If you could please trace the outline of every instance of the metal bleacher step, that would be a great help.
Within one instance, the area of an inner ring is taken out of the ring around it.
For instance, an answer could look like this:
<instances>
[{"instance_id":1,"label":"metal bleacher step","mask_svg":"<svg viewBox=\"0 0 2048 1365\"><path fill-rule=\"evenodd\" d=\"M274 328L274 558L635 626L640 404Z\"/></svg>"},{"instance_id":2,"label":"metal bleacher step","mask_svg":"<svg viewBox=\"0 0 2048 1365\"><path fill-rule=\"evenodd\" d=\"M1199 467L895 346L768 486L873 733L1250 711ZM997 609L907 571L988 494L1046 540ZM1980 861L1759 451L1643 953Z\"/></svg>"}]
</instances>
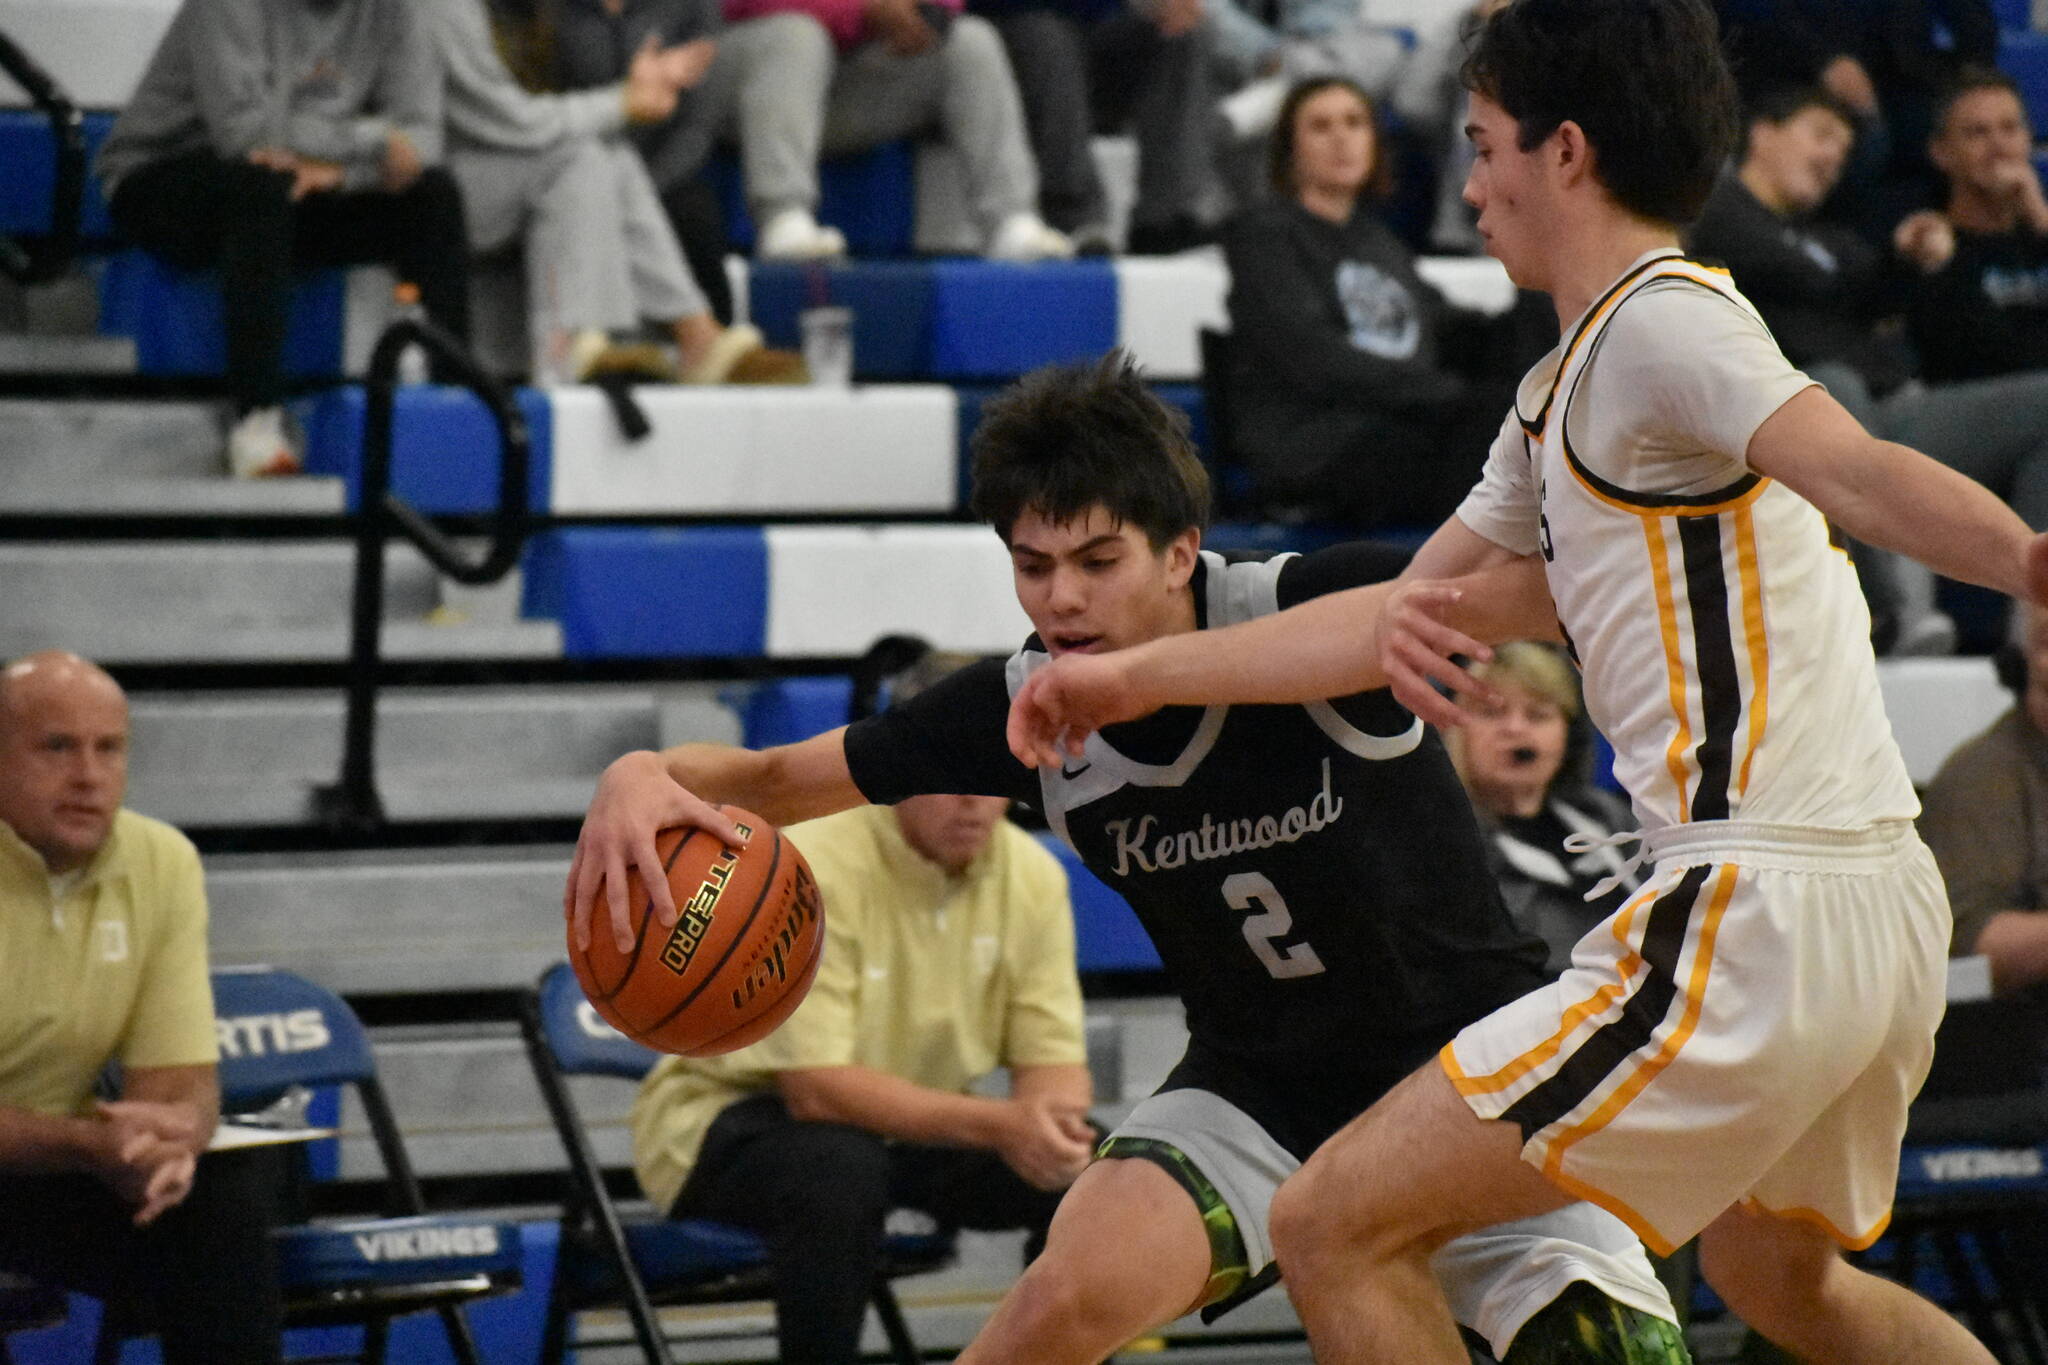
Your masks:
<instances>
[{"instance_id":1,"label":"metal bleacher step","mask_svg":"<svg viewBox=\"0 0 2048 1365\"><path fill-rule=\"evenodd\" d=\"M0 482L0 511L105 515L339 514L345 510L345 489L341 479L317 476L249 481L226 479L223 465L224 421L218 404L188 401L0 399L0 451L5 451L7 478Z\"/></svg>"},{"instance_id":2,"label":"metal bleacher step","mask_svg":"<svg viewBox=\"0 0 2048 1365\"><path fill-rule=\"evenodd\" d=\"M337 660L346 656L354 547L342 542L274 541L86 544L19 542L0 545L0 582L7 583L10 609L0 621L0 658L60 646L109 663ZM463 594L461 610L436 613L447 597L432 565L409 547L387 548L385 656L403 658L545 658L561 654L560 628L553 622L521 620L512 614L519 595L516 574L488 594Z\"/></svg>"},{"instance_id":3,"label":"metal bleacher step","mask_svg":"<svg viewBox=\"0 0 2048 1365\"><path fill-rule=\"evenodd\" d=\"M739 720L711 684L629 686L593 685L454 689L394 688L382 692L378 710L378 785L387 816L399 820L573 817L582 812L605 765L624 752L693 740L739 742ZM183 826L291 825L312 819L314 788L334 780L341 760L345 708L339 691L269 693L155 693L132 699L131 806Z\"/></svg>"},{"instance_id":4,"label":"metal bleacher step","mask_svg":"<svg viewBox=\"0 0 2048 1365\"><path fill-rule=\"evenodd\" d=\"M552 844L505 849L467 848L278 854L211 855L205 860L215 965L263 963L299 972L345 994L386 994L509 989L529 984L564 952L561 900L572 849Z\"/></svg>"}]
</instances>

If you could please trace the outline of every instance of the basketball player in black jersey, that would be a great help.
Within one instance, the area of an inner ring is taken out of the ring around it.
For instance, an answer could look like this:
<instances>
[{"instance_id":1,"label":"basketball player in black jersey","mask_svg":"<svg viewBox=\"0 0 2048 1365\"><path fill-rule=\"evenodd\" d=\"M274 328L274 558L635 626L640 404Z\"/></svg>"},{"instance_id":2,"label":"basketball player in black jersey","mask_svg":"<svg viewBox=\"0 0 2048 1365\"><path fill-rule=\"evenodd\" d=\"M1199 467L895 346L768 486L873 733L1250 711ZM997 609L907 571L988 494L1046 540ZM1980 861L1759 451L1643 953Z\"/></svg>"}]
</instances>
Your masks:
<instances>
[{"instance_id":1,"label":"basketball player in black jersey","mask_svg":"<svg viewBox=\"0 0 2048 1365\"><path fill-rule=\"evenodd\" d=\"M1137 911L1187 1009L1190 1046L1162 1087L1117 1128L1062 1203L1046 1247L961 1359L1097 1362L1128 1340L1189 1311L1254 1292L1273 1276L1266 1214L1275 1189L1313 1150L1471 1022L1542 982L1542 947L1513 928L1491 883L1476 821L1437 737L1383 692L1305 705L1177 708L1106 730L1066 766L1034 771L1011 755L1004 730L1013 693L1050 660L1248 620L1327 593L1394 578L1403 559L1371 545L1237 563L1199 548L1209 486L1180 426L1120 355L1097 365L1039 372L989 406L976 437L974 508L1011 550L1018 598L1037 631L1012 658L968 667L903 706L801 743L759 752L699 744L626 755L607 770L582 831L565 906L579 936L589 933L602 878L612 931L626 937L625 868L658 869L654 832L678 824L731 833L707 802L734 802L780 824L925 792L997 794L1031 806ZM1635 1237L1612 1215L1583 1204L1453 1241L1436 1259L1437 1274L1460 1319L1510 1363L1687 1360L1667 1298Z\"/></svg>"}]
</instances>

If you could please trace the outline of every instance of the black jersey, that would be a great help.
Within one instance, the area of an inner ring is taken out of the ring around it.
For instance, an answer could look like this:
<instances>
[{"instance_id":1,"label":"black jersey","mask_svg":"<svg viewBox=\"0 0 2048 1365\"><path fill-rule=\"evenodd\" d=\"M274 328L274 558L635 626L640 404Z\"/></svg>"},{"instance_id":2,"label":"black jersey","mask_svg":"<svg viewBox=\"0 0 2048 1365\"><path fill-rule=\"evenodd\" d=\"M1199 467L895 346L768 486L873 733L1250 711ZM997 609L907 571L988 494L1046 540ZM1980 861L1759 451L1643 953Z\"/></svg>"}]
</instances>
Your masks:
<instances>
[{"instance_id":1,"label":"black jersey","mask_svg":"<svg viewBox=\"0 0 2048 1365\"><path fill-rule=\"evenodd\" d=\"M845 740L850 772L864 794L877 803L937 791L1008 795L1037 808L1090 869L1127 899L1157 947L1166 972L1186 1005L1192 1048L1174 1081L1219 1091L1266 1123L1279 1141L1303 1155L1464 1026L1543 983L1543 946L1514 927L1500 900L1471 808L1439 740L1385 691L1316 704L1179 707L1105 730L1062 770L1029 770L1004 745L1009 698L1050 657L1035 637L1011 660L968 667L904 705L852 726ZM1396 552L1359 544L1301 556L1231 562L1205 550L1192 583L1201 627L1238 623L1319 594L1390 578L1402 564Z\"/></svg>"}]
</instances>

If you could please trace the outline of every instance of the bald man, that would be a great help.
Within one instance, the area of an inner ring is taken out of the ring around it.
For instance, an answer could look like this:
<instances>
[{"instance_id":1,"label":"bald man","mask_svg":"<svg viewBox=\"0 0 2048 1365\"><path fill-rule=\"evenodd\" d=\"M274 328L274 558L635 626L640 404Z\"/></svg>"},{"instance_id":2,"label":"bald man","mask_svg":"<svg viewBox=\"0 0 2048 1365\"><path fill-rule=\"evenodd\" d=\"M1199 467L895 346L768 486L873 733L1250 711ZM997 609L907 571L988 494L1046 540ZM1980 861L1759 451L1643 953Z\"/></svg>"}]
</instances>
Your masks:
<instances>
[{"instance_id":1,"label":"bald man","mask_svg":"<svg viewBox=\"0 0 2048 1365\"><path fill-rule=\"evenodd\" d=\"M0 671L0 958L7 982L0 994L0 1267L96 1297L120 1297L160 1331L168 1365L232 1365L279 1360L280 1309L269 1229L276 1185L272 1164L249 1153L203 1156L218 1118L217 1054L206 950L207 910L198 856L189 841L165 824L124 809L129 709L119 685L96 665L69 653L32 654ZM110 1062L119 1067L120 1099L97 1101L94 1083Z\"/></svg>"}]
</instances>

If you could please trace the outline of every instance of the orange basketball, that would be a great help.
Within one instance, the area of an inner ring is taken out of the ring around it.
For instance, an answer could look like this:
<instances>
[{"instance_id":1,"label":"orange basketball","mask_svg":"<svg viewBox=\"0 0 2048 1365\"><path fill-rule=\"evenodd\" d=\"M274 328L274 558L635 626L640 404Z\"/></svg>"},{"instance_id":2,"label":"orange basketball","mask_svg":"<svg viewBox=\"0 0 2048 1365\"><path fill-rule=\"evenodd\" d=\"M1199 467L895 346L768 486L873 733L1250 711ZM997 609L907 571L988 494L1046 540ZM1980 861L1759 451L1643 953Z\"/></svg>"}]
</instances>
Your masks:
<instances>
[{"instance_id":1,"label":"orange basketball","mask_svg":"<svg viewBox=\"0 0 2048 1365\"><path fill-rule=\"evenodd\" d=\"M773 825L738 807L720 807L747 838L736 850L702 830L675 828L662 831L655 840L679 914L672 929L662 926L636 869L629 873L628 894L635 935L631 952L620 953L611 930L604 888L598 889L588 950L578 951L571 937L569 958L586 997L603 1018L627 1036L659 1051L694 1056L722 1054L759 1040L790 1017L815 977L823 946L823 909L820 891L802 855Z\"/></svg>"}]
</instances>

